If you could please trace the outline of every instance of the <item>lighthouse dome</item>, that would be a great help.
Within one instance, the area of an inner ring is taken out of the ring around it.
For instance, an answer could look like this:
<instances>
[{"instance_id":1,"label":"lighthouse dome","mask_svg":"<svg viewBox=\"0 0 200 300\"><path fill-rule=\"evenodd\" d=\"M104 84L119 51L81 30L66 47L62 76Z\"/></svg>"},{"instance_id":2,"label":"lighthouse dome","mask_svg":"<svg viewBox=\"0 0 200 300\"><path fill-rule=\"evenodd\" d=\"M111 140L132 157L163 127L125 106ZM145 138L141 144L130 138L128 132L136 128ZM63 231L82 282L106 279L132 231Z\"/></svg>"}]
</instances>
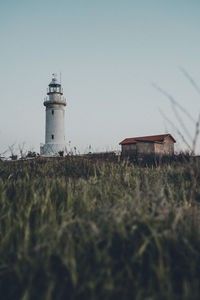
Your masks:
<instances>
[{"instance_id":1,"label":"lighthouse dome","mask_svg":"<svg viewBox=\"0 0 200 300\"><path fill-rule=\"evenodd\" d=\"M55 86L53 87L57 86L60 86L61 85L58 81L56 77L54 76L52 79L52 80L49 85L50 86Z\"/></svg>"}]
</instances>

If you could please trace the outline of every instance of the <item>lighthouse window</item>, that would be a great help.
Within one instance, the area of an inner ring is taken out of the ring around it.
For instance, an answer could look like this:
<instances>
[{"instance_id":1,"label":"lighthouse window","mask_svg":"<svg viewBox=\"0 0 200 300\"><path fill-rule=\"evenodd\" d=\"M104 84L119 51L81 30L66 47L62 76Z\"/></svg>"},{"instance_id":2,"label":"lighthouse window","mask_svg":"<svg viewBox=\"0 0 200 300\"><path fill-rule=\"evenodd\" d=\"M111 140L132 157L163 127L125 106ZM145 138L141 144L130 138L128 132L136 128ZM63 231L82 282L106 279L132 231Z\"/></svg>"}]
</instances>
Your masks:
<instances>
[{"instance_id":1,"label":"lighthouse window","mask_svg":"<svg viewBox=\"0 0 200 300\"><path fill-rule=\"evenodd\" d=\"M52 139L54 139L54 135L53 134L51 135Z\"/></svg>"},{"instance_id":2,"label":"lighthouse window","mask_svg":"<svg viewBox=\"0 0 200 300\"><path fill-rule=\"evenodd\" d=\"M54 115L54 110L52 110L52 115Z\"/></svg>"}]
</instances>

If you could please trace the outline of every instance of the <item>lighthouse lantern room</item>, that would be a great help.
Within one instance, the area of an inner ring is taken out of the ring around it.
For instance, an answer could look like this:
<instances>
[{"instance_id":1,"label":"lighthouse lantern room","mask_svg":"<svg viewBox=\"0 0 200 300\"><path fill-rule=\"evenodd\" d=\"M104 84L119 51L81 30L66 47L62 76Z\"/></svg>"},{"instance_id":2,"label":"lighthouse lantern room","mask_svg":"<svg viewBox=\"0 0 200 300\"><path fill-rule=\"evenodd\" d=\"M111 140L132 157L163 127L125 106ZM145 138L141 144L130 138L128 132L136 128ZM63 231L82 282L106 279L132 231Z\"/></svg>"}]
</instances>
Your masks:
<instances>
[{"instance_id":1,"label":"lighthouse lantern room","mask_svg":"<svg viewBox=\"0 0 200 300\"><path fill-rule=\"evenodd\" d=\"M61 83L59 83L56 77L56 74L53 74L52 79L48 87L47 96L44 101L44 105L46 108L45 136L45 144L40 145L40 154L44 156L51 156L62 155L66 154L66 147L65 136L64 121L65 111L64 109L66 105L66 100L63 96L63 92L62 88Z\"/></svg>"}]
</instances>

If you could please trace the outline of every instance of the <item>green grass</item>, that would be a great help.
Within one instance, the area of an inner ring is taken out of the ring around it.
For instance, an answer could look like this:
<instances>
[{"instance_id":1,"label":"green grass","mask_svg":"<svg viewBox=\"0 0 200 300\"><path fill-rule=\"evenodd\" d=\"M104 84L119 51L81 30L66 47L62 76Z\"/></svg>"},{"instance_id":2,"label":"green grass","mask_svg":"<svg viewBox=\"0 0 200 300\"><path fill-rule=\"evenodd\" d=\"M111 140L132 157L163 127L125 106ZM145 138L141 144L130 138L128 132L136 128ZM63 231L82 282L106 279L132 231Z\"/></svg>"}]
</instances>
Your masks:
<instances>
[{"instance_id":1,"label":"green grass","mask_svg":"<svg viewBox=\"0 0 200 300\"><path fill-rule=\"evenodd\" d=\"M177 163L170 166L141 168L124 162L113 163L74 157L64 159L6 162L0 162L0 299L24 300L89 299L127 299L148 300L199 299L200 291L200 219L199 215L200 193L200 166L198 162Z\"/></svg>"}]
</instances>

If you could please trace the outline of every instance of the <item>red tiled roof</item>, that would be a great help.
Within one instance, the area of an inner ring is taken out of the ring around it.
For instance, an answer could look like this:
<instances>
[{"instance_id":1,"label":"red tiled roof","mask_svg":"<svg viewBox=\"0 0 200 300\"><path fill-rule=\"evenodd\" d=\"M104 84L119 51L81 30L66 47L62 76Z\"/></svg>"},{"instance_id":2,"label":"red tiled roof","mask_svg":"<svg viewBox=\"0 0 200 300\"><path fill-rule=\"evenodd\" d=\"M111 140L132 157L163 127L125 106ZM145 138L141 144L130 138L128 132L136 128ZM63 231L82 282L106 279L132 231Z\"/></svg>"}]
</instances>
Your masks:
<instances>
[{"instance_id":1,"label":"red tiled roof","mask_svg":"<svg viewBox=\"0 0 200 300\"><path fill-rule=\"evenodd\" d=\"M174 138L173 138L171 134L165 134L161 135L157 135L151 136L140 137L128 138L124 139L121 143L120 141L120 145L129 144L131 144L142 141L145 142L163 142L165 138L169 136L174 142L174 143L176 142Z\"/></svg>"}]
</instances>

